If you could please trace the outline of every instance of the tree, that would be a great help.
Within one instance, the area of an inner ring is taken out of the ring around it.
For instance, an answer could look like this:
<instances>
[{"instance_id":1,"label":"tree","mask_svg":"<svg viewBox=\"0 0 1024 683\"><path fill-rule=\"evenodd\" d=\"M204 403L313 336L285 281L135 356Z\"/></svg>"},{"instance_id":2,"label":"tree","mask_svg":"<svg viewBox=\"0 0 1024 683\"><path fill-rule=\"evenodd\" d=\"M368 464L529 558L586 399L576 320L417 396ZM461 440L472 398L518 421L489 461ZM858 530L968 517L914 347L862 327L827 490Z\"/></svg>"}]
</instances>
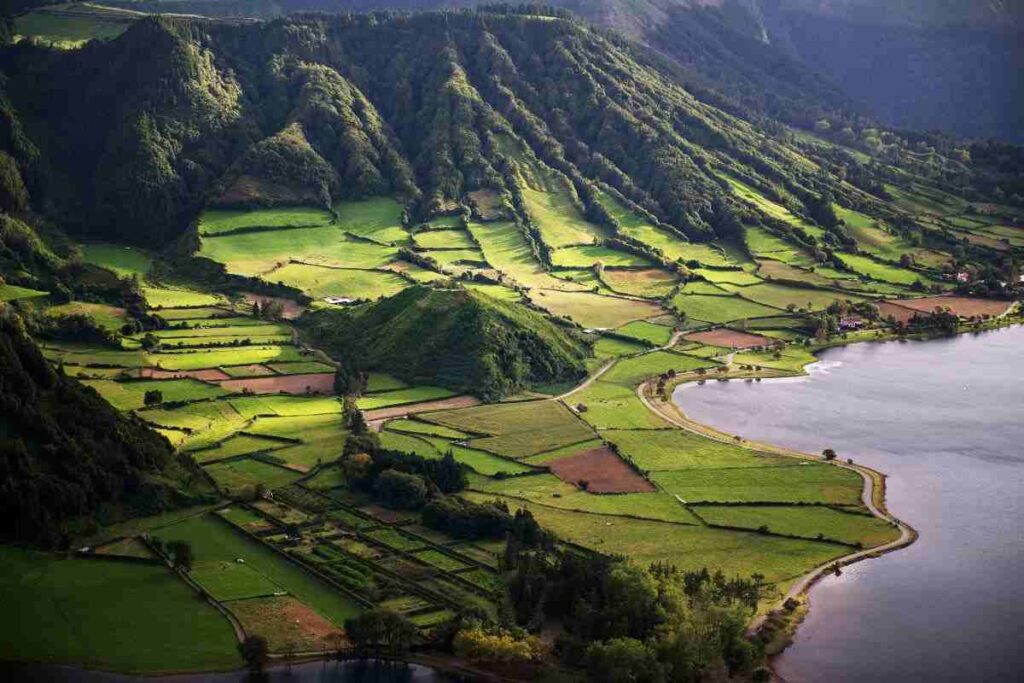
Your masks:
<instances>
[{"instance_id":1,"label":"tree","mask_svg":"<svg viewBox=\"0 0 1024 683\"><path fill-rule=\"evenodd\" d=\"M831 461L836 460L837 454L834 450L830 448L823 449L822 455L826 461Z\"/></svg>"},{"instance_id":2,"label":"tree","mask_svg":"<svg viewBox=\"0 0 1024 683\"><path fill-rule=\"evenodd\" d=\"M362 613L358 617L346 620L344 625L346 633L350 641L361 649L378 650L384 649L395 655L405 652L411 644L417 633L415 625L404 616L391 610L376 608Z\"/></svg>"},{"instance_id":3,"label":"tree","mask_svg":"<svg viewBox=\"0 0 1024 683\"><path fill-rule=\"evenodd\" d=\"M589 680L611 683L631 683L652 682L659 679L658 664L653 652L640 641L633 638L623 637L601 642L592 643L587 649L585 661Z\"/></svg>"},{"instance_id":4,"label":"tree","mask_svg":"<svg viewBox=\"0 0 1024 683\"><path fill-rule=\"evenodd\" d=\"M150 390L147 390L144 395L144 405L148 407L149 406L157 405L163 402L162 390L157 389Z\"/></svg>"},{"instance_id":5,"label":"tree","mask_svg":"<svg viewBox=\"0 0 1024 683\"><path fill-rule=\"evenodd\" d=\"M426 500L427 488L423 478L417 475L389 469L379 474L374 483L374 492L378 498L386 507L402 509L416 509L422 506Z\"/></svg>"},{"instance_id":6,"label":"tree","mask_svg":"<svg viewBox=\"0 0 1024 683\"><path fill-rule=\"evenodd\" d=\"M172 541L167 544L167 551L172 556L174 568L186 572L190 572L193 564L194 555L191 545L185 541Z\"/></svg>"},{"instance_id":7,"label":"tree","mask_svg":"<svg viewBox=\"0 0 1024 683\"><path fill-rule=\"evenodd\" d=\"M266 639L258 635L248 635L243 642L238 645L239 651L244 660L247 664L251 672L256 673L262 672L268 658L268 645Z\"/></svg>"}]
</instances>

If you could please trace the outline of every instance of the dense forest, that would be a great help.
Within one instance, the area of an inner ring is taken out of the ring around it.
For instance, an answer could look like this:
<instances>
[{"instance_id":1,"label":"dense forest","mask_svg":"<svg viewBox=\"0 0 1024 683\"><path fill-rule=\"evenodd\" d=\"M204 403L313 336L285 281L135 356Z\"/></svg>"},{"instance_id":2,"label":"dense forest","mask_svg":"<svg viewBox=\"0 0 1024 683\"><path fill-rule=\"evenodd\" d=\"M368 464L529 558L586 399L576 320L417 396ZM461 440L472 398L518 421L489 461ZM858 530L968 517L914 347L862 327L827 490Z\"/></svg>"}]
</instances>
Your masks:
<instances>
[{"instance_id":1,"label":"dense forest","mask_svg":"<svg viewBox=\"0 0 1024 683\"><path fill-rule=\"evenodd\" d=\"M0 309L0 435L0 501L4 514L0 537L48 546L63 546L74 533L82 533L98 521L108 523L126 515L154 514L167 508L202 499L210 490L195 465L174 455L168 441L138 419L120 414L94 391L52 367L26 333L21 317L7 304Z\"/></svg>"},{"instance_id":2,"label":"dense forest","mask_svg":"<svg viewBox=\"0 0 1024 683\"><path fill-rule=\"evenodd\" d=\"M149 244L170 242L183 233L204 204L257 205L314 200L321 204L388 191L406 199L416 214L426 215L480 187L510 194L529 159L539 158L571 182L591 220L614 224L592 197L595 181L614 188L628 202L696 240L730 236L744 210L728 197L723 172L768 192L804 214L825 190L845 204L884 211L851 187L789 163L786 147L792 143L778 127L755 125L705 103L682 88L663 62L615 37L602 35L568 19L541 20L509 11L502 14L468 12L393 16L344 16L252 24L216 23L193 19L150 18L137 22L118 39L67 53L24 43L5 49L0 64L8 77L10 129L28 132L37 150L20 162L32 192L55 220L85 236ZM825 160L868 191L881 186L877 170L850 157ZM951 164L933 169L936 181L960 187L984 176ZM51 88L34 87L43 79Z\"/></svg>"},{"instance_id":3,"label":"dense forest","mask_svg":"<svg viewBox=\"0 0 1024 683\"><path fill-rule=\"evenodd\" d=\"M395 296L351 310L322 310L304 316L299 322L307 339L342 360L343 372L348 379L370 370L386 370L410 383L438 385L473 394L495 401L530 385L571 381L585 375L583 360L587 355L587 347L572 328L558 326L540 313L465 289L434 289L422 286L409 288ZM346 388L353 381L346 379Z\"/></svg>"}]
</instances>

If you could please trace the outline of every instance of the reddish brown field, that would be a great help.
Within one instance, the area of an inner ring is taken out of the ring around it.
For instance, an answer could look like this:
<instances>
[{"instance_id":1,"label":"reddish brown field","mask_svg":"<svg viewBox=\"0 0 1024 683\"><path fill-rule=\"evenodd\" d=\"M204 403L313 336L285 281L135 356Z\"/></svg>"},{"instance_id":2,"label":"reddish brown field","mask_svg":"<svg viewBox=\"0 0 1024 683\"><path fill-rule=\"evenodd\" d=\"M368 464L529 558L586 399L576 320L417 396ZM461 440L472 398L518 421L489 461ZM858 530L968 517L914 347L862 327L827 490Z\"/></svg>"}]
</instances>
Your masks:
<instances>
[{"instance_id":1,"label":"reddish brown field","mask_svg":"<svg viewBox=\"0 0 1024 683\"><path fill-rule=\"evenodd\" d=\"M139 375L144 378L161 379L191 378L204 381L218 381L230 379L227 374L218 369L214 368L194 370L171 371L152 368L142 368Z\"/></svg>"},{"instance_id":2,"label":"reddish brown field","mask_svg":"<svg viewBox=\"0 0 1024 683\"><path fill-rule=\"evenodd\" d=\"M282 316L286 319L294 319L298 317L305 311L305 307L292 300L278 297L273 297L246 292L243 295L246 302L252 304L258 301L262 306L271 301L278 302L282 305Z\"/></svg>"},{"instance_id":3,"label":"reddish brown field","mask_svg":"<svg viewBox=\"0 0 1024 683\"><path fill-rule=\"evenodd\" d=\"M334 373L318 373L314 374L293 375L243 378L227 380L220 382L220 386L231 391L240 392L247 389L257 394L280 393L298 394L309 393L329 394L333 392L334 382Z\"/></svg>"},{"instance_id":4,"label":"reddish brown field","mask_svg":"<svg viewBox=\"0 0 1024 683\"><path fill-rule=\"evenodd\" d=\"M778 341L764 336L723 328L686 335L683 339L708 345L741 349L776 344Z\"/></svg>"},{"instance_id":5,"label":"reddish brown field","mask_svg":"<svg viewBox=\"0 0 1024 683\"><path fill-rule=\"evenodd\" d=\"M967 318L981 315L998 316L1006 312L1013 302L956 296L937 296L923 298L903 300L894 303L899 306L919 312L930 313L934 311L936 307L948 308L958 316Z\"/></svg>"},{"instance_id":6,"label":"reddish brown field","mask_svg":"<svg viewBox=\"0 0 1024 683\"><path fill-rule=\"evenodd\" d=\"M888 320L891 316L896 322L903 323L907 323L914 315L918 314L918 311L887 301L881 301L876 304L883 320Z\"/></svg>"},{"instance_id":7,"label":"reddish brown field","mask_svg":"<svg viewBox=\"0 0 1024 683\"><path fill-rule=\"evenodd\" d=\"M656 490L654 486L628 466L624 461L608 448L602 447L584 451L577 454L556 460L547 464L551 472L567 483L582 487L580 481L587 482L586 490L592 493L613 493L652 492Z\"/></svg>"},{"instance_id":8,"label":"reddish brown field","mask_svg":"<svg viewBox=\"0 0 1024 683\"><path fill-rule=\"evenodd\" d=\"M258 633L267 639L270 652L285 652L290 645L298 651L314 651L329 647L336 647L335 638L344 643L342 631L305 604L290 596L275 597L233 601L228 606L247 632Z\"/></svg>"}]
</instances>

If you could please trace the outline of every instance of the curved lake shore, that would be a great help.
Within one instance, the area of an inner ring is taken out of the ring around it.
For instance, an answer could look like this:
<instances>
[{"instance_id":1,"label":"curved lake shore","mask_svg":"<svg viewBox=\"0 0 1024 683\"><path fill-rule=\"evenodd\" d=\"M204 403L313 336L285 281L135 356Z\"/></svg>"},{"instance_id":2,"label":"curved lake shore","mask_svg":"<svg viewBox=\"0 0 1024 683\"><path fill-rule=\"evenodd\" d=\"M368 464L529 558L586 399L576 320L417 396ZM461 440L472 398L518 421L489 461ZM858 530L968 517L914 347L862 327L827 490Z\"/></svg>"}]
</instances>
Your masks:
<instances>
[{"instance_id":1,"label":"curved lake shore","mask_svg":"<svg viewBox=\"0 0 1024 683\"><path fill-rule=\"evenodd\" d=\"M1016 644L1015 628L1024 616L1024 507L1024 386L1024 327L1018 327L923 342L862 344L827 350L805 377L746 382L687 384L677 389L673 399L692 419L744 437L813 453L828 447L887 474L888 509L920 532L920 540L905 550L847 568L840 577L826 577L811 590L812 609L791 647L775 661L777 672L788 681L923 680L1007 680L1024 667L1024 653Z\"/></svg>"}]
</instances>

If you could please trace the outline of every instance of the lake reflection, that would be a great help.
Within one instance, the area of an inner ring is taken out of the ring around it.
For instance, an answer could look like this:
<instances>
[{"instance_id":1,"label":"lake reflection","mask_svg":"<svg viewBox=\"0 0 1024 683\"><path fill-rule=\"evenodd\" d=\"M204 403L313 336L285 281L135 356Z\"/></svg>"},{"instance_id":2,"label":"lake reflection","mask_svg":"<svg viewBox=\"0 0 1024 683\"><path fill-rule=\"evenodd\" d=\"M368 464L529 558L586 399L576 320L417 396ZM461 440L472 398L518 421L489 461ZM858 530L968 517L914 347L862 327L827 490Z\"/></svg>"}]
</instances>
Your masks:
<instances>
[{"instance_id":1,"label":"lake reflection","mask_svg":"<svg viewBox=\"0 0 1024 683\"><path fill-rule=\"evenodd\" d=\"M889 474L887 502L891 511L920 531L920 539L907 549L848 567L841 577L827 577L811 591L812 608L792 647L776 660L776 669L788 681L1017 681L1024 671L1024 653L1018 629L1024 618L1024 326L925 342L862 344L826 351L807 377L754 383L734 382L681 386L674 399L690 417L728 432L813 453L829 448Z\"/></svg>"}]
</instances>

